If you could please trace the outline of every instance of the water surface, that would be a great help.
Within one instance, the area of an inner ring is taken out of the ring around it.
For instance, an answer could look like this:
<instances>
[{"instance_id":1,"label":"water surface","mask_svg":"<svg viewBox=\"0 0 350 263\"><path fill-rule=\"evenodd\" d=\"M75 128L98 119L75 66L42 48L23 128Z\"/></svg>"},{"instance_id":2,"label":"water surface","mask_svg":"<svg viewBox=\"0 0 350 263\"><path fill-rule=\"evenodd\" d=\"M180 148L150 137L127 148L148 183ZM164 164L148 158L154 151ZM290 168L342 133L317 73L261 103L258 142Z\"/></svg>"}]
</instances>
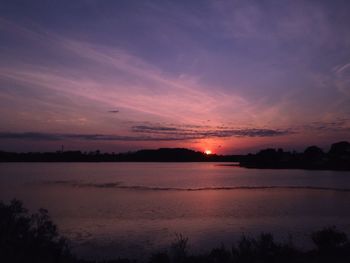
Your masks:
<instances>
[{"instance_id":1,"label":"water surface","mask_svg":"<svg viewBox=\"0 0 350 263\"><path fill-rule=\"evenodd\" d=\"M248 169L221 165L217 163L1 163L0 168L0 199L7 200L18 198L33 211L41 207L47 208L62 234L70 238L75 251L82 257L105 258L119 256L127 256L140 257L167 247L177 232L189 237L192 250L202 250L225 243L229 244L238 239L242 233L254 235L262 231L274 233L278 239L287 239L290 232L302 245L310 232L329 225L337 225L341 230L350 231L350 172L291 170L270 170Z\"/></svg>"}]
</instances>

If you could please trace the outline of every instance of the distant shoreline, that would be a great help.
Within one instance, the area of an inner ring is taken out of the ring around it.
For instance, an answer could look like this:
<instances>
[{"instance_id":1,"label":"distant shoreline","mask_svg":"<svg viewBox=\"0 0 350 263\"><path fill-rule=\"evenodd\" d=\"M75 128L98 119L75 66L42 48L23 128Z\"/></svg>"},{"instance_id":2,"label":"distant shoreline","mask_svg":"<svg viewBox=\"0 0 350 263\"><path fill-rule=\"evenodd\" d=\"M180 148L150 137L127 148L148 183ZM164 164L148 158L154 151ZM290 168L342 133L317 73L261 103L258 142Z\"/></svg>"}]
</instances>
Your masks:
<instances>
[{"instance_id":1,"label":"distant shoreline","mask_svg":"<svg viewBox=\"0 0 350 263\"><path fill-rule=\"evenodd\" d=\"M320 148L316 146L309 146L301 153L284 151L283 149L275 149L271 148L262 150L255 154L239 155L225 155L209 154L184 148L162 148L154 150L140 150L135 152L121 153L101 153L100 151L88 152L75 151L39 152L17 153L0 151L0 162L70 162L68 163L79 162L87 163L92 162L146 162L144 163L157 162L163 163L168 162L176 163L203 162L213 162L232 163L227 166L238 166L246 168L261 169L292 169L315 170L321 170L350 171L350 143L345 141L332 144L329 151L325 152Z\"/></svg>"}]
</instances>

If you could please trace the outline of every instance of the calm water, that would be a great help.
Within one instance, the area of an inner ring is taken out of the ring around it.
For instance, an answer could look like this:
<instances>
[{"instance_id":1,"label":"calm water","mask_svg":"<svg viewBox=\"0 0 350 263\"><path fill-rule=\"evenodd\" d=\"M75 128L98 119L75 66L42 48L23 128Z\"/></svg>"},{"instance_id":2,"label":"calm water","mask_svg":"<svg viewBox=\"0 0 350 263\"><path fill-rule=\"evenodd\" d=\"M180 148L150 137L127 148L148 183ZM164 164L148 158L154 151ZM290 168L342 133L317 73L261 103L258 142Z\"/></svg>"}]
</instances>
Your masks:
<instances>
[{"instance_id":1,"label":"calm water","mask_svg":"<svg viewBox=\"0 0 350 263\"><path fill-rule=\"evenodd\" d=\"M152 251L157 251L169 246L176 233L180 233L190 238L191 250L198 250L220 245L222 243L229 244L238 239L242 233L254 235L263 231L273 232L278 239L287 239L290 232L296 240L307 246L306 236L312 231L328 225L335 225L349 233L350 227L350 172L287 170L261 170L224 166L215 163L17 163L1 163L0 168L0 199L5 201L15 198L23 200L25 205L33 211L41 207L47 208L62 233L71 239L75 251L82 257L105 258L120 256L142 257Z\"/></svg>"}]
</instances>

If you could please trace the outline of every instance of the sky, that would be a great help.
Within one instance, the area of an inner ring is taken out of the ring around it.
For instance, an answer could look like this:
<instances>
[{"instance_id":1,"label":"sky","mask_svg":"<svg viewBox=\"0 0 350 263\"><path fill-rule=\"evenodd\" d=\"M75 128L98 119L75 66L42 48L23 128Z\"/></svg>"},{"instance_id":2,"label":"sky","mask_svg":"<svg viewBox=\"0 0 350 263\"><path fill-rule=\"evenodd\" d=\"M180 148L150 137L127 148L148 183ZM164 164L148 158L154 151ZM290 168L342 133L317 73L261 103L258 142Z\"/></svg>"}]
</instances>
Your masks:
<instances>
[{"instance_id":1,"label":"sky","mask_svg":"<svg viewBox=\"0 0 350 263\"><path fill-rule=\"evenodd\" d=\"M56 151L63 145L66 150L122 152L146 148L183 147L201 151L208 150L220 154L256 152L260 148L279 147L289 150L302 150L309 145L318 145L327 150L331 143L350 139L350 1L249 0L233 1L186 0L182 1L152 0L38 0L34 1L0 0L0 150L13 151Z\"/></svg>"}]
</instances>

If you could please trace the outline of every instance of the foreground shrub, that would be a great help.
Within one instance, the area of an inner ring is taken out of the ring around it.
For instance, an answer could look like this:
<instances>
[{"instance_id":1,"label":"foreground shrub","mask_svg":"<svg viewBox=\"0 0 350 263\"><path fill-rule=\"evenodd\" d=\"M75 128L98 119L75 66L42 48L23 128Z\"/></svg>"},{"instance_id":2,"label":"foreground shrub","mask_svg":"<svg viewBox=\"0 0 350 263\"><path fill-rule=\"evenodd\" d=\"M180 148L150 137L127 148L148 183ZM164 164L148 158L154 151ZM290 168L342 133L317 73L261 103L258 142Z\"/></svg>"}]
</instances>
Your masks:
<instances>
[{"instance_id":1,"label":"foreground shrub","mask_svg":"<svg viewBox=\"0 0 350 263\"><path fill-rule=\"evenodd\" d=\"M329 227L316 232L312 233L311 237L316 249L305 251L296 249L292 242L284 243L280 243L276 242L271 234L264 233L256 238L251 238L244 236L233 246L231 250L227 249L223 246L212 249L209 254L195 255L189 255L189 248L188 239L180 234L175 236L177 237L170 247L168 251L154 254L148 259L139 260L140 262L159 263L280 263L312 263L321 262L344 263L350 262L350 244L346 234L337 230L335 227ZM9 263L64 263L97 263L97 261L92 261L78 259L72 255L67 244L67 240L59 235L56 227L49 217L47 210L41 208L37 213L30 215L19 200L13 200L8 206L0 201L0 262ZM105 261L98 261L100 263L135 263L137 260L123 259Z\"/></svg>"},{"instance_id":2,"label":"foreground shrub","mask_svg":"<svg viewBox=\"0 0 350 263\"><path fill-rule=\"evenodd\" d=\"M319 251L326 252L330 252L338 249L347 244L348 240L347 235L344 233L339 231L334 227L327 227L320 231L314 232L311 237L314 243L317 247Z\"/></svg>"},{"instance_id":3,"label":"foreground shrub","mask_svg":"<svg viewBox=\"0 0 350 263\"><path fill-rule=\"evenodd\" d=\"M56 227L49 218L47 210L41 209L36 213L30 216L27 211L23 206L21 202L17 200L13 200L8 206L0 202L0 262L44 262L48 263L53 262L68 262L70 257L69 250L65 239L59 236Z\"/></svg>"}]
</instances>

